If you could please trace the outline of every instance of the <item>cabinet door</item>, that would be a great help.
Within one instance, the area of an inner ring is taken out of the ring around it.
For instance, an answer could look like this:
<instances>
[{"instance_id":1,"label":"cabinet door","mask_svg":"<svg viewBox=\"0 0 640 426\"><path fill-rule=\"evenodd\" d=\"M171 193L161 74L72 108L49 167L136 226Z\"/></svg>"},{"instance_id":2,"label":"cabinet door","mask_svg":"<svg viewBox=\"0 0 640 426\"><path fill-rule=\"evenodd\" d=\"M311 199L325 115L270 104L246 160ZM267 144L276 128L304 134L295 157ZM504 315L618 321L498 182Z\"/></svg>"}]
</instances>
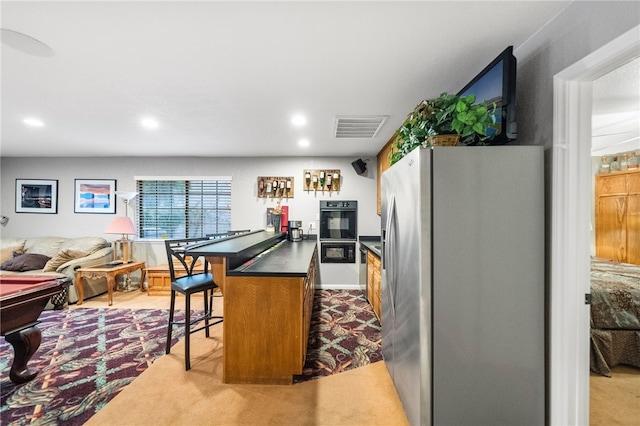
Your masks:
<instances>
[{"instance_id":1,"label":"cabinet door","mask_svg":"<svg viewBox=\"0 0 640 426\"><path fill-rule=\"evenodd\" d=\"M629 184L629 192L627 218L627 240L628 244L627 251L629 263L640 265L640 172L636 172L628 174Z\"/></svg>"},{"instance_id":2,"label":"cabinet door","mask_svg":"<svg viewBox=\"0 0 640 426\"><path fill-rule=\"evenodd\" d=\"M374 303L374 311L381 322L381 310L382 306L381 297L381 264L380 259L376 258L374 264L373 288L374 296L373 295Z\"/></svg>"},{"instance_id":3,"label":"cabinet door","mask_svg":"<svg viewBox=\"0 0 640 426\"><path fill-rule=\"evenodd\" d=\"M627 248L628 262L633 264L640 265L640 194L630 195L628 199L627 230L627 240L628 244Z\"/></svg>"},{"instance_id":4,"label":"cabinet door","mask_svg":"<svg viewBox=\"0 0 640 426\"><path fill-rule=\"evenodd\" d=\"M381 318L381 262L379 258L369 251L367 254L367 281L369 302L379 319Z\"/></svg>"},{"instance_id":5,"label":"cabinet door","mask_svg":"<svg viewBox=\"0 0 640 426\"><path fill-rule=\"evenodd\" d=\"M367 295L369 303L373 306L374 304L374 277L373 256L370 251L367 251Z\"/></svg>"},{"instance_id":6,"label":"cabinet door","mask_svg":"<svg viewBox=\"0 0 640 426\"><path fill-rule=\"evenodd\" d=\"M390 158L392 150L392 144L395 139L394 135L385 145L377 155L377 214L381 216L381 177L382 173L390 167Z\"/></svg>"},{"instance_id":7,"label":"cabinet door","mask_svg":"<svg viewBox=\"0 0 640 426\"><path fill-rule=\"evenodd\" d=\"M618 262L627 262L627 196L608 196L598 198L596 208L596 256L601 258L608 259Z\"/></svg>"},{"instance_id":8,"label":"cabinet door","mask_svg":"<svg viewBox=\"0 0 640 426\"><path fill-rule=\"evenodd\" d=\"M628 192L628 182L626 174L622 174L618 175L612 174L614 175L598 175L596 179L596 194L598 197L616 195L626 195Z\"/></svg>"}]
</instances>

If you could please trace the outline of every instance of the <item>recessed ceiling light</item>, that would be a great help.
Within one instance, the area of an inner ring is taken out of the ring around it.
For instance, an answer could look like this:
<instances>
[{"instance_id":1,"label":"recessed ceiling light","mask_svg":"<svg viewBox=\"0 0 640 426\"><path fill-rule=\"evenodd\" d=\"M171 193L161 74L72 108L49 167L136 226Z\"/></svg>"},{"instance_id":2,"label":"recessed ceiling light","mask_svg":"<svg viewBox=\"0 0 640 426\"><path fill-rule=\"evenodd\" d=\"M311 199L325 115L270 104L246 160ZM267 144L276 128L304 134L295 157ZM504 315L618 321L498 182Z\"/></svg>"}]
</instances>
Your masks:
<instances>
[{"instance_id":1,"label":"recessed ceiling light","mask_svg":"<svg viewBox=\"0 0 640 426\"><path fill-rule=\"evenodd\" d=\"M155 119L151 118L146 118L142 120L141 121L141 125L146 128L153 129L158 128L159 126L158 122Z\"/></svg>"},{"instance_id":2,"label":"recessed ceiling light","mask_svg":"<svg viewBox=\"0 0 640 426\"><path fill-rule=\"evenodd\" d=\"M300 147L305 147L309 146L310 143L309 142L307 139L300 139L298 143Z\"/></svg>"},{"instance_id":3,"label":"recessed ceiling light","mask_svg":"<svg viewBox=\"0 0 640 426\"><path fill-rule=\"evenodd\" d=\"M300 115L295 115L292 119L291 121L294 125L299 126L306 124L306 119L304 116Z\"/></svg>"},{"instance_id":4,"label":"recessed ceiling light","mask_svg":"<svg viewBox=\"0 0 640 426\"><path fill-rule=\"evenodd\" d=\"M22 121L26 124L33 127L40 127L44 126L44 123L41 121L37 119L33 118L27 118Z\"/></svg>"}]
</instances>

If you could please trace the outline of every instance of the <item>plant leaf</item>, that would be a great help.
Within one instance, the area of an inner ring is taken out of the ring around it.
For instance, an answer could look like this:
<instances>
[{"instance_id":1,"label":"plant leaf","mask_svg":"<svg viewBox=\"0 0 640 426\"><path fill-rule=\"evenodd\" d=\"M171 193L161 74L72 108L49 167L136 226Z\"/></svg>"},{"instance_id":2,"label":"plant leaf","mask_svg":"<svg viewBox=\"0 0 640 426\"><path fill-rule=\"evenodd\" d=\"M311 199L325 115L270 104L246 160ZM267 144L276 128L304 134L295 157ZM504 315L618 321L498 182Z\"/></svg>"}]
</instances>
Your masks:
<instances>
[{"instance_id":1,"label":"plant leaf","mask_svg":"<svg viewBox=\"0 0 640 426\"><path fill-rule=\"evenodd\" d=\"M468 104L472 104L475 102L476 98L477 97L473 94L470 94L465 97L461 98Z\"/></svg>"}]
</instances>

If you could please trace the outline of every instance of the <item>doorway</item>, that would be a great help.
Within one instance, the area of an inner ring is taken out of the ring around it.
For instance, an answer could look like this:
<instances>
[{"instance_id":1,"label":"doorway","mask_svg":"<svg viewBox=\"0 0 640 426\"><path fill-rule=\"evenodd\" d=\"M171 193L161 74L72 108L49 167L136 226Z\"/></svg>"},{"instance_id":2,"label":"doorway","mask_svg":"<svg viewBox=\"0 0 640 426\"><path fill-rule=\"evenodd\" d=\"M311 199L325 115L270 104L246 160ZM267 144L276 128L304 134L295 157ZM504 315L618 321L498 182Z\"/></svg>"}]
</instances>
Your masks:
<instances>
[{"instance_id":1,"label":"doorway","mask_svg":"<svg viewBox=\"0 0 640 426\"><path fill-rule=\"evenodd\" d=\"M549 424L589 424L589 306L585 304L585 294L590 293L589 282L591 187L591 119L592 81L640 55L640 26L631 30L554 76L554 128L552 153L551 262L549 349Z\"/></svg>"}]
</instances>

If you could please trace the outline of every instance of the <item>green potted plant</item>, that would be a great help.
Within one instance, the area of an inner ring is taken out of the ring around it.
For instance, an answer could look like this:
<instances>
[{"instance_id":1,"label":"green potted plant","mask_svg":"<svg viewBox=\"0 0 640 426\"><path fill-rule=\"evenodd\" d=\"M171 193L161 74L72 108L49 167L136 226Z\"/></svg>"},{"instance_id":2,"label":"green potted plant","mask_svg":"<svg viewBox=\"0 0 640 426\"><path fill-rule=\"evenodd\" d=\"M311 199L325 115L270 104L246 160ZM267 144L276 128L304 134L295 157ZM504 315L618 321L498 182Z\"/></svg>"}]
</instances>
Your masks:
<instances>
[{"instance_id":1,"label":"green potted plant","mask_svg":"<svg viewBox=\"0 0 640 426\"><path fill-rule=\"evenodd\" d=\"M490 106L485 103L475 103L475 95L461 96L443 93L437 98L421 101L409 115L403 124L396 132L397 136L391 158L391 164L393 164L417 147L421 145L425 147L443 145L456 145L460 143L466 145L473 143L484 144L494 136L486 134L486 129L496 123L495 114L496 107L495 102ZM443 136L447 136L444 142L436 140Z\"/></svg>"}]
</instances>

